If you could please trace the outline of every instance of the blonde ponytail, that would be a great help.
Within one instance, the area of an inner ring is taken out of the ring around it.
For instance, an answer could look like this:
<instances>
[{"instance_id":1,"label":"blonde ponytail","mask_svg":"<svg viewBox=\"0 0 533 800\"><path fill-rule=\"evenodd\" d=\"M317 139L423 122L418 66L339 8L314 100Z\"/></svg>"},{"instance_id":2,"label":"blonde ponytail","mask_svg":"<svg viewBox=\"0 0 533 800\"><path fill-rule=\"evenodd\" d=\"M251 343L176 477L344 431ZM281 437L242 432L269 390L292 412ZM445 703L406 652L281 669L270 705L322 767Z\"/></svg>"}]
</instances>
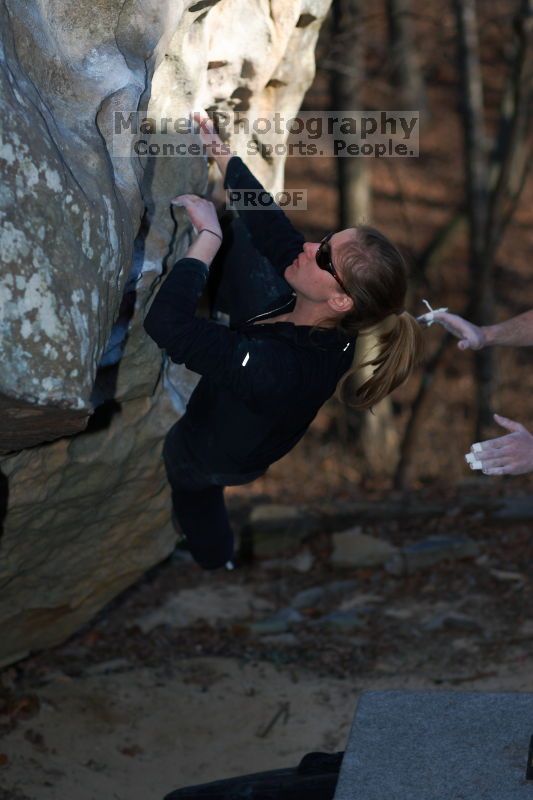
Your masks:
<instances>
[{"instance_id":1,"label":"blonde ponytail","mask_svg":"<svg viewBox=\"0 0 533 800\"><path fill-rule=\"evenodd\" d=\"M419 324L413 316L405 311L398 315L390 315L383 322L366 331L362 331L359 338L364 341L364 336L372 336L372 343L369 348L366 342L356 349L353 367L342 378L338 388L340 398L349 405L359 410L370 409L382 400L406 380L421 359L423 348L423 339ZM368 367L372 368L368 378Z\"/></svg>"}]
</instances>

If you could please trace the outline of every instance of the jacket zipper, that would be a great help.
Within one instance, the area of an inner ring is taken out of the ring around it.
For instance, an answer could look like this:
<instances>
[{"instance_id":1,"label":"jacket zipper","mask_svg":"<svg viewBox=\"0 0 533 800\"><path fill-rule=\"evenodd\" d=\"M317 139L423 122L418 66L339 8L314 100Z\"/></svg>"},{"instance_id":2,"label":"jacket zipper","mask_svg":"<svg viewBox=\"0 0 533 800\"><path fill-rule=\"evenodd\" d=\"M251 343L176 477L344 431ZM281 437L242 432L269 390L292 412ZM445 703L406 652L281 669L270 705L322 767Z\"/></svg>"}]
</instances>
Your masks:
<instances>
[{"instance_id":1,"label":"jacket zipper","mask_svg":"<svg viewBox=\"0 0 533 800\"><path fill-rule=\"evenodd\" d=\"M264 312L253 317L245 321L243 324L248 324L257 320L263 317L270 316L281 310L289 305L293 302L294 296L291 299L281 306L277 308L271 310L267 312Z\"/></svg>"}]
</instances>

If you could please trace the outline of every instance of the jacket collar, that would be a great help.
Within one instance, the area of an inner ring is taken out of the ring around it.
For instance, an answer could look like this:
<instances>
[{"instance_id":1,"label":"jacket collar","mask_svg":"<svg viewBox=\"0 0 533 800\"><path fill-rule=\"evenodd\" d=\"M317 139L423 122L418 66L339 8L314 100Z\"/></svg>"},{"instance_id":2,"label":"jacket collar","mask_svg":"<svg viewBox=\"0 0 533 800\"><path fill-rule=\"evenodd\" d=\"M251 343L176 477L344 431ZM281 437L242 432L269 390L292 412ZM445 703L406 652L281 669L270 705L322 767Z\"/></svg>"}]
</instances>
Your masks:
<instances>
[{"instance_id":1,"label":"jacket collar","mask_svg":"<svg viewBox=\"0 0 533 800\"><path fill-rule=\"evenodd\" d=\"M288 322L269 323L263 327L254 322L263 319L267 319L275 314L279 314L283 311L288 311L294 306L296 298L294 292L289 295L279 298L265 312L250 319L238 326L239 329L250 328L255 332L260 331L262 338L278 338L282 336L301 346L331 348L346 350L350 344L354 344L357 337L350 337L337 328L313 328L313 326L298 325Z\"/></svg>"}]
</instances>

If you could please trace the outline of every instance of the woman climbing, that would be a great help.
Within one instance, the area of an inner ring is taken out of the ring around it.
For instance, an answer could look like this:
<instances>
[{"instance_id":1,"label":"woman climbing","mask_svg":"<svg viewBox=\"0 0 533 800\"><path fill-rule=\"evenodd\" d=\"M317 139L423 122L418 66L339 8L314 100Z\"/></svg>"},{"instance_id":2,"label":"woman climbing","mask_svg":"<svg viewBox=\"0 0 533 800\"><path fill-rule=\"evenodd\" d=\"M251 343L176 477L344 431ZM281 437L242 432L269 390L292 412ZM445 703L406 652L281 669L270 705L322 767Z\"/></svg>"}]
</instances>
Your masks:
<instances>
[{"instance_id":1,"label":"woman climbing","mask_svg":"<svg viewBox=\"0 0 533 800\"><path fill-rule=\"evenodd\" d=\"M145 330L174 362L181 363L202 376L189 401L184 415L172 426L165 439L163 455L172 492L173 522L185 537L194 559L206 570L232 565L233 535L224 502L224 486L251 483L298 443L318 411L339 386L341 397L359 409L372 407L407 379L420 357L422 336L417 321L405 311L406 271L401 253L385 236L372 227L362 225L327 234L320 243L306 242L279 207L240 209L236 223L246 231L247 262L241 259L238 274L232 274L233 293L230 302L230 328L194 315L207 279L209 268L224 239L213 203L200 197L185 193L171 202L183 208L199 233L184 255L174 265L155 298L145 319ZM266 192L239 156L224 155L222 143L207 115L201 117L202 139L222 172L225 189ZM350 379L362 364L353 364L357 333L386 321L371 363L374 372L351 397Z\"/></svg>"}]
</instances>

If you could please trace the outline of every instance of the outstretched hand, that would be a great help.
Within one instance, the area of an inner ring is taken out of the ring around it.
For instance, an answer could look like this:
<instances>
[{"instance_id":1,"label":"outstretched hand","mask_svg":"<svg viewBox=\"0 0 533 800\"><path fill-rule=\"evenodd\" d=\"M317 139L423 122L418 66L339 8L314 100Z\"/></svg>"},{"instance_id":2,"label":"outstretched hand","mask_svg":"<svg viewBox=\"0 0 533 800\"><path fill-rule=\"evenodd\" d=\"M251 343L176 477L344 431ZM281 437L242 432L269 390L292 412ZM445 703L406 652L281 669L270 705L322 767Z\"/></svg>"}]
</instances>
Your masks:
<instances>
[{"instance_id":1,"label":"outstretched hand","mask_svg":"<svg viewBox=\"0 0 533 800\"><path fill-rule=\"evenodd\" d=\"M469 453L464 456L471 469L479 469L486 475L501 475L505 474L516 475L527 473L533 471L533 435L520 423L494 413L494 420L502 427L510 431L507 435L473 444Z\"/></svg>"},{"instance_id":2,"label":"outstretched hand","mask_svg":"<svg viewBox=\"0 0 533 800\"><path fill-rule=\"evenodd\" d=\"M195 228L199 231L206 228L221 235L221 229L215 207L212 202L193 194L183 194L173 198L170 203L175 206L183 207Z\"/></svg>"},{"instance_id":3,"label":"outstretched hand","mask_svg":"<svg viewBox=\"0 0 533 800\"><path fill-rule=\"evenodd\" d=\"M433 311L431 320L439 324L459 339L458 348L462 350L470 349L477 350L482 349L486 344L486 339L482 328L471 323L457 315L442 311ZM430 318L428 313L418 318L419 322L424 323L426 318Z\"/></svg>"}]
</instances>

